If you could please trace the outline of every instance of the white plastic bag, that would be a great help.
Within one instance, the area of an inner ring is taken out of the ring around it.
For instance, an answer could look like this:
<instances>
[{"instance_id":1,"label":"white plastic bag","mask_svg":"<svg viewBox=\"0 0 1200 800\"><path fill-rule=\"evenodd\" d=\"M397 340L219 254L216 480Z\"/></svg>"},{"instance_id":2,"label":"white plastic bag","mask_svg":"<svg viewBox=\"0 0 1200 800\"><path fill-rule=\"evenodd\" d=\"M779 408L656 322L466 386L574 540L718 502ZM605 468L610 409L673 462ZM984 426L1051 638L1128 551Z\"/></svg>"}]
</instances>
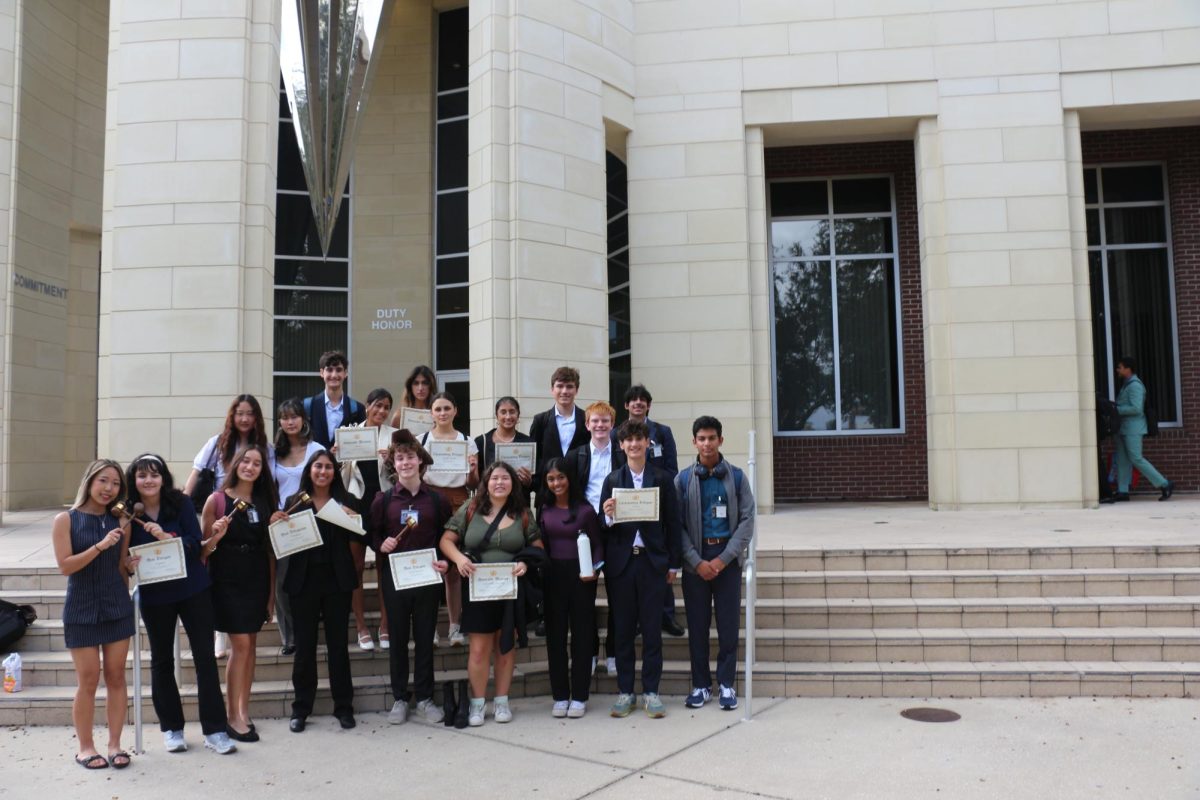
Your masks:
<instances>
[{"instance_id":1,"label":"white plastic bag","mask_svg":"<svg viewBox=\"0 0 1200 800\"><path fill-rule=\"evenodd\" d=\"M12 693L21 691L22 685L22 662L20 654L14 652L7 656L3 661L5 673L3 687L5 692Z\"/></svg>"}]
</instances>

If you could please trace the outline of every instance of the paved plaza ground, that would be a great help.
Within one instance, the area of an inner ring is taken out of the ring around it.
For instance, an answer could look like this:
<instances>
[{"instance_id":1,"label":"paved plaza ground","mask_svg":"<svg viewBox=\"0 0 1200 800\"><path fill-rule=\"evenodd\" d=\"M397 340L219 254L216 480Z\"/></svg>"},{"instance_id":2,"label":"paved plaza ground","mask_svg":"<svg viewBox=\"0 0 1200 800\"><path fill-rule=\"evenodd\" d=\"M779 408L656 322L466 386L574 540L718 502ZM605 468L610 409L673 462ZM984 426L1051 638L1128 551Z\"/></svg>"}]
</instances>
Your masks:
<instances>
[{"instance_id":1,"label":"paved plaza ground","mask_svg":"<svg viewBox=\"0 0 1200 800\"><path fill-rule=\"evenodd\" d=\"M289 734L285 720L259 720L262 741L225 758L201 749L197 725L188 726L189 752L166 754L157 728L146 731L146 750L128 770L87 774L71 762L74 747L72 730L62 727L11 728L0 731L1 798L118 798L122 800L236 797L347 798L641 798L704 800L746 798L1088 798L1130 798L1164 800L1200 797L1200 707L1195 700L1053 699L980 699L933 702L963 715L958 723L932 724L905 720L899 711L931 702L903 699L804 699L759 701L753 723L711 706L689 712L673 697L667 718L655 721L638 714L620 721L601 713L612 697L595 697L590 715L581 720L553 720L545 700L514 701L515 722L462 731L414 722L391 728L382 714L360 715L357 729L342 732L331 717L313 717L306 734Z\"/></svg>"}]
</instances>

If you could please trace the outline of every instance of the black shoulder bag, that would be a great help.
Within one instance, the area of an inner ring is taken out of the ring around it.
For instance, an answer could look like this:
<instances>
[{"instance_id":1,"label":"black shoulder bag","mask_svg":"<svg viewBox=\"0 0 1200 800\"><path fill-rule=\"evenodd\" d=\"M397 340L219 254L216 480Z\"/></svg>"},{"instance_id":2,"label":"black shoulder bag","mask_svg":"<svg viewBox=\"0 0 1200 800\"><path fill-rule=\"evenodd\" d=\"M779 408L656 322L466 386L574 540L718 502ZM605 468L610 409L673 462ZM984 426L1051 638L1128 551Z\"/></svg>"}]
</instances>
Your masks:
<instances>
[{"instance_id":1,"label":"black shoulder bag","mask_svg":"<svg viewBox=\"0 0 1200 800\"><path fill-rule=\"evenodd\" d=\"M218 439L214 444L210 458L205 468L201 470L189 496L196 509L202 509L209 496L216 490L216 478L215 463L219 453L220 440Z\"/></svg>"}]
</instances>

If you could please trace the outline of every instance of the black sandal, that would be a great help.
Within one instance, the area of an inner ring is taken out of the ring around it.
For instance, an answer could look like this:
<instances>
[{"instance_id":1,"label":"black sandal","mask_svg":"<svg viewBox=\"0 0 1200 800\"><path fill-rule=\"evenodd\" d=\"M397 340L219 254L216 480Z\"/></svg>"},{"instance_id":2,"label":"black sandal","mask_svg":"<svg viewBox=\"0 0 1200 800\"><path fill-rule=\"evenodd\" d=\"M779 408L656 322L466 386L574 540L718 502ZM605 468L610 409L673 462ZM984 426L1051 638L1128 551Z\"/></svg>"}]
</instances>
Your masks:
<instances>
[{"instance_id":1,"label":"black sandal","mask_svg":"<svg viewBox=\"0 0 1200 800\"><path fill-rule=\"evenodd\" d=\"M90 756L76 756L74 761L86 770L96 770L108 768L109 764L107 760L103 755L97 753Z\"/></svg>"},{"instance_id":2,"label":"black sandal","mask_svg":"<svg viewBox=\"0 0 1200 800\"><path fill-rule=\"evenodd\" d=\"M129 766L131 762L131 758L129 754L123 751L119 751L109 755L108 760L109 765L116 769L123 769Z\"/></svg>"}]
</instances>

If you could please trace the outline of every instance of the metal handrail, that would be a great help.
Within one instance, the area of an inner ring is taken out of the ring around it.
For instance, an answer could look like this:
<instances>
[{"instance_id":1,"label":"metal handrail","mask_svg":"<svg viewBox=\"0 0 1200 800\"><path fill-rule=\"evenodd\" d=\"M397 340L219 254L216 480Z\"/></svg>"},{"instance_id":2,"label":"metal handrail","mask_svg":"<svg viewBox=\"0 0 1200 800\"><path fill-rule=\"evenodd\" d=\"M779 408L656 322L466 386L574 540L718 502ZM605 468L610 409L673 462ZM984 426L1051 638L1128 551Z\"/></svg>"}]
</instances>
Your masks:
<instances>
[{"instance_id":1,"label":"metal handrail","mask_svg":"<svg viewBox=\"0 0 1200 800\"><path fill-rule=\"evenodd\" d=\"M742 721L752 721L753 713L753 672L756 659L755 652L756 630L756 587L757 505L756 501L752 526L752 533L749 545L744 576L746 585L745 626L746 633L745 658L745 714ZM753 496L757 499L756 462L756 430L749 430L749 455L747 461L747 472Z\"/></svg>"}]
</instances>

